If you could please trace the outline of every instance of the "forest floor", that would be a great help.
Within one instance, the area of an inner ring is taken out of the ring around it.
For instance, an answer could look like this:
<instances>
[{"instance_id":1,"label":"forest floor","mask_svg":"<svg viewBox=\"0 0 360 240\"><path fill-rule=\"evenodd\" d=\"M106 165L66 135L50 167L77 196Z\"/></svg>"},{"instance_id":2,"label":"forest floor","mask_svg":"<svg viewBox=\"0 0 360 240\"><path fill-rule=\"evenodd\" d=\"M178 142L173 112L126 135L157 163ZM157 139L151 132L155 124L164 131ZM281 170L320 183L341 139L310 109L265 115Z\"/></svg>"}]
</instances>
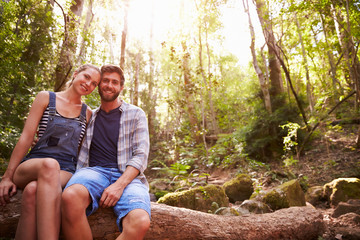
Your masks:
<instances>
[{"instance_id":1,"label":"forest floor","mask_svg":"<svg viewBox=\"0 0 360 240\"><path fill-rule=\"evenodd\" d=\"M279 162L269 163L270 169L260 169L251 173L254 179L260 182L263 188L270 188L282 183L281 179L271 179L269 172L280 174L291 171L296 177L305 176L309 187L319 185L321 186L337 178L346 177L355 177L360 178L360 150L356 148L357 125L353 126L347 126L341 129L337 128L327 131L323 131L322 137L318 137L311 142L310 146L299 159L297 163L289 167L284 167L284 162ZM354 236L348 234L355 231L359 234L360 222L359 215L355 216L346 214L338 218L331 218L334 208L324 204L323 206L314 206L323 213L327 231L325 233L319 240L335 240L358 239L359 235ZM210 182L217 184L221 184L236 175L236 169L223 171L218 169L210 174Z\"/></svg>"},{"instance_id":2,"label":"forest floor","mask_svg":"<svg viewBox=\"0 0 360 240\"><path fill-rule=\"evenodd\" d=\"M345 177L355 177L360 178L360 150L355 148L358 128L358 125L348 125L342 128L336 127L330 130L319 129L321 132L309 145L300 158L297 163L285 168L283 161L279 161L268 163L269 168L259 168L255 170L251 170L250 173L253 178L262 189L268 189L287 181L290 172L299 178L302 176L306 178L307 183L309 187L318 185L322 186L330 182L335 179ZM319 240L336 240L357 239L348 236L348 232L357 231L359 234L360 224L359 215L347 217L332 218L331 216L334 209L325 204L323 206L314 206L323 213L327 231L325 233ZM212 170L202 169L210 174L208 183L220 185L234 177L239 171L239 169L222 169L218 168Z\"/></svg>"},{"instance_id":3,"label":"forest floor","mask_svg":"<svg viewBox=\"0 0 360 240\"><path fill-rule=\"evenodd\" d=\"M297 176L301 175L306 176L309 186L323 185L337 178L342 178L355 177L360 178L360 150L356 148L356 141L358 128L357 124L352 126L347 126L339 130L324 131L323 137L315 139L310 145L311 145L304 155L300 157L299 162L295 165L291 167L291 171ZM360 239L360 216L346 214L336 218L331 217L334 209L327 205L314 206L322 212L327 229L321 239L328 240L335 240ZM281 171L283 166L273 164L270 169Z\"/></svg>"}]
</instances>

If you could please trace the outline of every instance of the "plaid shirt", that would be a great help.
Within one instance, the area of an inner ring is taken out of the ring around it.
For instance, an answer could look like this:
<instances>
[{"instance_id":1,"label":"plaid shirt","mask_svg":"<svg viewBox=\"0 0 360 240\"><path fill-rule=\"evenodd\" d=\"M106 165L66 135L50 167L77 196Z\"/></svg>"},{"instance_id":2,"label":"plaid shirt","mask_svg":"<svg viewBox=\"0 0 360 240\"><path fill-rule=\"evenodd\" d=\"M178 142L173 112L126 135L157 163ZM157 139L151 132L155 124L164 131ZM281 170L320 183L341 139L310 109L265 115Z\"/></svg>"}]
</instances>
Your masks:
<instances>
[{"instance_id":1,"label":"plaid shirt","mask_svg":"<svg viewBox=\"0 0 360 240\"><path fill-rule=\"evenodd\" d=\"M143 110L135 106L122 101L119 111L121 111L119 135L117 150L117 161L119 170L123 173L128 165L140 170L140 174L136 177L144 184L149 185L145 177L144 172L147 166L149 149L149 136L147 120L146 116ZM89 166L89 151L93 135L95 119L100 109L100 107L94 111L89 123L78 157L77 164L77 169Z\"/></svg>"}]
</instances>

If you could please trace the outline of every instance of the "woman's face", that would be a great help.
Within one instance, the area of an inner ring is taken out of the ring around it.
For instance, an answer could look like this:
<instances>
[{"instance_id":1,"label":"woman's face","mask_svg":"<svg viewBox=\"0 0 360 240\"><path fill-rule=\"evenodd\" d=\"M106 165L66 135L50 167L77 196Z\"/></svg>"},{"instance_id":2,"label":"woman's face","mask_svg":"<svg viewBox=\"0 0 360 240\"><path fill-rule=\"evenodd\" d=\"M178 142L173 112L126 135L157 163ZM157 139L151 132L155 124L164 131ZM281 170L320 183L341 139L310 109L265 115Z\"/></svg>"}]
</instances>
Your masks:
<instances>
[{"instance_id":1,"label":"woman's face","mask_svg":"<svg viewBox=\"0 0 360 240\"><path fill-rule=\"evenodd\" d=\"M92 68L88 68L80 72L75 72L74 75L73 86L79 88L79 90L81 95L87 95L89 94L96 88L100 81L100 73L96 70Z\"/></svg>"}]
</instances>

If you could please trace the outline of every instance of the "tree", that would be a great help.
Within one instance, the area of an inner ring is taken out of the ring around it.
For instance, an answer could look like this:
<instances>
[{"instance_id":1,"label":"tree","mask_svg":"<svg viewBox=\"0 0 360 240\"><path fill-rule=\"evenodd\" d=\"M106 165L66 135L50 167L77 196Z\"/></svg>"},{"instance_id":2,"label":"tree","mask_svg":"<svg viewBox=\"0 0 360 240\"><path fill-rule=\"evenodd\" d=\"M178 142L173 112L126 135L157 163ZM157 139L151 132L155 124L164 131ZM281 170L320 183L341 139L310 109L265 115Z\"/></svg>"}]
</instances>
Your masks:
<instances>
[{"instance_id":1,"label":"tree","mask_svg":"<svg viewBox=\"0 0 360 240\"><path fill-rule=\"evenodd\" d=\"M77 59L77 65L80 65L85 62L86 49L86 45L89 39L88 38L90 34L90 27L92 20L93 22L94 14L92 10L93 6L93 0L89 0L88 3L83 30L81 36L82 36L82 40L80 44L80 48L79 53Z\"/></svg>"},{"instance_id":2,"label":"tree","mask_svg":"<svg viewBox=\"0 0 360 240\"><path fill-rule=\"evenodd\" d=\"M124 0L124 23L121 40L121 49L120 64L120 68L124 70L125 64L125 59L126 43L126 39L128 27L128 14L129 4L129 0Z\"/></svg>"},{"instance_id":3,"label":"tree","mask_svg":"<svg viewBox=\"0 0 360 240\"><path fill-rule=\"evenodd\" d=\"M50 87L51 78L49 74L53 67L52 63L53 53L52 54L53 45L57 44L57 34L52 6L50 3L36 0L26 1L0 1L0 73L1 77L0 82L0 93L2 97L0 101L0 134L2 138L0 142L0 158L8 158L20 133L33 98L37 91L47 89Z\"/></svg>"},{"instance_id":4,"label":"tree","mask_svg":"<svg viewBox=\"0 0 360 240\"><path fill-rule=\"evenodd\" d=\"M264 98L265 107L267 111L271 114L272 113L271 100L270 95L264 74L260 68L258 63L256 54L255 49L255 34L251 19L250 13L249 11L248 0L243 0L243 3L244 9L248 16L249 26L251 37L251 45L250 47L253 60L253 64L255 71L258 76L259 81L260 85Z\"/></svg>"},{"instance_id":5,"label":"tree","mask_svg":"<svg viewBox=\"0 0 360 240\"><path fill-rule=\"evenodd\" d=\"M275 97L279 95L283 92L283 85L281 73L280 64L276 55L280 56L276 41L275 35L273 31L271 17L270 19L270 14L264 1L265 0L254 0L259 19L262 27L263 32L267 45L268 49L269 61L270 79L271 87L270 94Z\"/></svg>"},{"instance_id":6,"label":"tree","mask_svg":"<svg viewBox=\"0 0 360 240\"><path fill-rule=\"evenodd\" d=\"M80 18L82 13L83 8L84 0L75 0L71 6L69 12L66 14L64 9L60 4L55 1L62 10L64 18L64 35L63 42L61 48L60 54L57 65L55 69L54 76L55 82L54 91L60 91L64 88L65 84L69 78L73 67L74 61L74 57L76 52L78 31L80 22Z\"/></svg>"}]
</instances>

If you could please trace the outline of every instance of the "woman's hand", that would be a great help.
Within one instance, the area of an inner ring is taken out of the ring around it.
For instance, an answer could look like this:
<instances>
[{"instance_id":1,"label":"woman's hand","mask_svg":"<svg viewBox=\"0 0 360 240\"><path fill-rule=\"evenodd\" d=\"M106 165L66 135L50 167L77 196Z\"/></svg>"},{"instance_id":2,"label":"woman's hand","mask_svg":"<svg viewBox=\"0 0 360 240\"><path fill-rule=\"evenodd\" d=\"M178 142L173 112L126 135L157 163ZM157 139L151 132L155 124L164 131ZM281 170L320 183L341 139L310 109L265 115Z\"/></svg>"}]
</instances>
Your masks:
<instances>
[{"instance_id":1,"label":"woman's hand","mask_svg":"<svg viewBox=\"0 0 360 240\"><path fill-rule=\"evenodd\" d=\"M12 181L10 178L3 178L1 182L0 183L0 206L4 206L8 203L10 202L10 198L14 195L15 195L17 190L16 186Z\"/></svg>"}]
</instances>

